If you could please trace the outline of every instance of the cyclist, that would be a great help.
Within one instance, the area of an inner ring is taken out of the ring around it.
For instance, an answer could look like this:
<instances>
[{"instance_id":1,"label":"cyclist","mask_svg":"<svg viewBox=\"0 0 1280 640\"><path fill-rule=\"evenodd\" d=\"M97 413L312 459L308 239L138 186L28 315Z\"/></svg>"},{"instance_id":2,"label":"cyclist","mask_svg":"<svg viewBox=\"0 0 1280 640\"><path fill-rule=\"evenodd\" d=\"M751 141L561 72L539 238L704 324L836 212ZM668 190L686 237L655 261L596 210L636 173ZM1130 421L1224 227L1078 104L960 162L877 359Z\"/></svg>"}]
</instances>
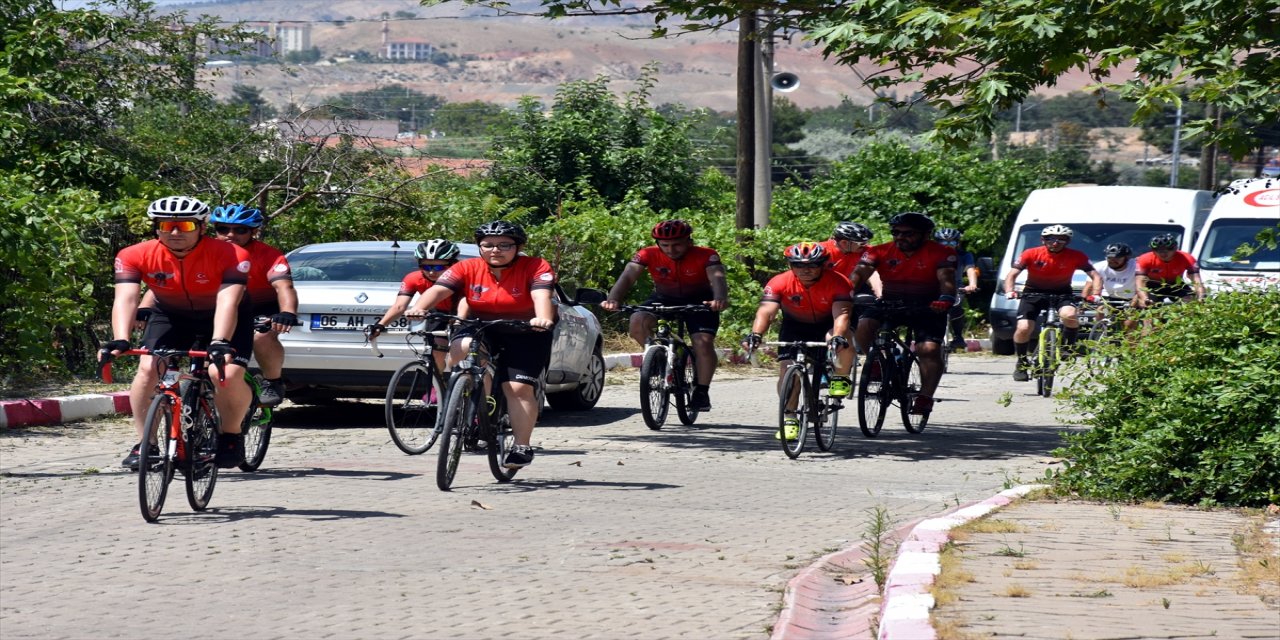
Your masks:
<instances>
[{"instance_id":1,"label":"cyclist","mask_svg":"<svg viewBox=\"0 0 1280 640\"><path fill-rule=\"evenodd\" d=\"M255 238L265 220L260 210L243 204L227 204L214 209L210 221L217 237L242 247L250 254L251 266L246 292L251 304L251 317L268 316L271 323L268 331L254 334L253 352L263 376L259 397L260 404L270 407L279 405L284 399L284 386L281 380L285 351L278 338L279 334L289 332L297 323L298 299L288 261L282 251Z\"/></svg>"},{"instance_id":2,"label":"cyclist","mask_svg":"<svg viewBox=\"0 0 1280 640\"><path fill-rule=\"evenodd\" d=\"M527 320L534 332L524 333L494 329L486 331L492 355L499 356L497 375L506 398L515 444L502 464L509 469L518 469L530 464L535 456L530 444L538 413L538 385L550 359L556 311L552 296L556 279L550 265L541 258L521 255L520 250L527 242L526 231L517 224L499 220L482 224L475 229L474 238L480 250L480 257L460 261L449 268L418 299L406 313L407 317L420 316L456 294L466 301L468 315L484 320L510 319ZM469 349L473 331L465 328L454 333L449 356L452 363L462 360Z\"/></svg>"},{"instance_id":3,"label":"cyclist","mask_svg":"<svg viewBox=\"0 0 1280 640\"><path fill-rule=\"evenodd\" d=\"M944 246L954 249L957 253L956 285L957 291L957 302L949 311L949 322L953 340L949 346L952 352L966 352L968 347L965 337L966 319L963 304L968 296L976 292L978 288L978 272L975 256L962 247L963 232L955 228L938 228L934 234L934 239ZM967 278L967 284L963 283Z\"/></svg>"},{"instance_id":4,"label":"cyclist","mask_svg":"<svg viewBox=\"0 0 1280 640\"><path fill-rule=\"evenodd\" d=\"M784 253L790 269L771 278L766 285L750 333L741 343L747 351L752 351L762 344L764 334L779 311L784 313L778 341L828 341L829 349L836 353L836 368L828 383L829 396L848 397L852 387L848 374L852 364L853 352L850 348L851 282L835 270L823 268L829 258L823 244L804 242L788 247ZM796 356L797 348L783 347L779 352L779 394L783 375ZM798 434L798 422L794 419L786 419L787 439L795 439ZM787 404L794 409L793 397Z\"/></svg>"},{"instance_id":5,"label":"cyclist","mask_svg":"<svg viewBox=\"0 0 1280 640\"><path fill-rule=\"evenodd\" d=\"M1071 283L1074 272L1080 270L1088 276L1091 290L1102 288L1101 280L1093 265L1084 253L1067 247L1073 235L1073 230L1067 226L1054 224L1046 227L1041 232L1043 246L1025 249L1014 262L1002 285L1006 296L1011 299L1022 298L1016 313L1017 323L1013 337L1017 362L1013 375L1014 381L1026 381L1030 379L1031 363L1028 356L1029 344L1039 314L1048 307L1054 297L1060 297L1059 316L1063 324L1063 337L1069 353L1078 339L1079 323L1075 300L1069 297L1073 292ZM1015 279L1024 269L1027 273L1026 283L1021 294L1015 289Z\"/></svg>"},{"instance_id":6,"label":"cyclist","mask_svg":"<svg viewBox=\"0 0 1280 640\"><path fill-rule=\"evenodd\" d=\"M655 291L644 304L680 305L707 304L711 309L686 315L684 320L696 358L696 384L690 399L692 409L702 412L710 411L709 388L717 366L714 339L719 327L719 312L728 307L728 290L724 267L718 253L713 249L694 245L691 238L693 227L685 220L665 220L655 225L651 233L657 245L642 248L636 252L617 279L601 307L608 311L616 311L642 273L647 269L653 281ZM642 347L655 330L657 318L648 312L637 312L630 317L630 335Z\"/></svg>"},{"instance_id":7,"label":"cyclist","mask_svg":"<svg viewBox=\"0 0 1280 640\"><path fill-rule=\"evenodd\" d=\"M152 350L159 348L189 349L194 344L206 344L221 434L214 464L225 469L236 466L245 460L241 423L252 399L243 374L253 347L252 318L244 293L251 266L250 253L237 245L204 238L204 226L209 214L208 204L187 196L169 196L150 203L147 213L157 238L124 248L117 255L114 264L115 289L112 316L112 340L105 343L99 353L100 363L131 349L130 336L139 306L142 284L154 293L155 304L142 337L142 346ZM130 401L135 429L141 439L145 414L158 380L152 356L142 356L130 389ZM122 461L122 466L136 470L142 442Z\"/></svg>"},{"instance_id":8,"label":"cyclist","mask_svg":"<svg viewBox=\"0 0 1280 640\"><path fill-rule=\"evenodd\" d=\"M407 310L414 295L424 293L436 283L445 270L457 263L460 250L456 244L446 239L437 238L417 245L414 252L419 268L403 277L396 300L377 323L370 324L366 331L371 338L375 338L386 331L387 325L399 318ZM427 320L424 331L436 331L448 329L447 321L438 319ZM455 305L452 298L445 298L436 305L435 309L441 312L453 314ZM433 356L438 371L447 371L444 352L434 351ZM465 317L465 301L459 301L457 315Z\"/></svg>"},{"instance_id":9,"label":"cyclist","mask_svg":"<svg viewBox=\"0 0 1280 640\"><path fill-rule=\"evenodd\" d=\"M1100 289L1094 289L1092 280L1086 284L1081 296L1086 300L1100 299L1112 306L1119 307L1128 306L1137 292L1136 275L1136 261L1132 260L1132 249L1127 243L1118 242L1107 245L1104 250L1105 260L1093 264L1102 284ZM1095 312L1101 317L1106 315L1106 306L1099 306ZM1124 327L1129 330L1136 325L1136 321L1124 320Z\"/></svg>"},{"instance_id":10,"label":"cyclist","mask_svg":"<svg viewBox=\"0 0 1280 640\"><path fill-rule=\"evenodd\" d=\"M1196 260L1190 254L1177 249L1178 243L1177 238L1171 234L1159 234L1152 238L1150 245L1152 251L1140 256L1136 259L1136 283L1137 291L1134 297L1134 305L1140 308L1148 306L1154 298L1170 298L1188 301L1192 298L1193 285L1195 300L1203 300L1205 291ZM1183 281L1184 274L1191 281L1192 286Z\"/></svg>"},{"instance_id":11,"label":"cyclist","mask_svg":"<svg viewBox=\"0 0 1280 640\"><path fill-rule=\"evenodd\" d=\"M838 222L829 239L821 243L827 256L828 262L827 266L847 278L851 276L873 236L873 231L864 225L849 221Z\"/></svg>"},{"instance_id":12,"label":"cyclist","mask_svg":"<svg viewBox=\"0 0 1280 640\"><path fill-rule=\"evenodd\" d=\"M936 224L923 212L903 212L890 219L891 242L873 246L866 251L853 275L852 284L855 289L873 273L878 273L882 282L884 300L905 302L909 305L928 305L932 313L896 313L887 318L884 310L872 307L863 311L856 328L855 342L863 352L873 343L875 335L883 322L910 326L914 335L916 352L921 368L921 391L910 410L914 414L926 414L933 408L933 397L941 377L943 366L939 345L944 339L947 314L956 303L956 252L930 239Z\"/></svg>"}]
</instances>

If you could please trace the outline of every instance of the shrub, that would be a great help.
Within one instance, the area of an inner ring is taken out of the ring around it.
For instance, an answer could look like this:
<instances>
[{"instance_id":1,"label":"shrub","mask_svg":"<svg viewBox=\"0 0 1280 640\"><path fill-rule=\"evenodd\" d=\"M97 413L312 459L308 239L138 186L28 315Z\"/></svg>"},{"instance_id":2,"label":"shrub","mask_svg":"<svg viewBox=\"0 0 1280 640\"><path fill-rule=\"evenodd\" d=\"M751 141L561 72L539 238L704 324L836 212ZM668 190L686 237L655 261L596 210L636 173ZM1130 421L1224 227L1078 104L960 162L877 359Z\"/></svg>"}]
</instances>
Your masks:
<instances>
[{"instance_id":1,"label":"shrub","mask_svg":"<svg viewBox=\"0 0 1280 640\"><path fill-rule=\"evenodd\" d=\"M1163 307L1148 313L1159 318L1152 333L1098 347L1118 359L1115 364L1095 376L1078 378L1066 392L1066 400L1092 429L1067 437L1067 445L1057 452L1068 464L1055 478L1061 489L1103 499L1132 500L1155 499L1191 504L1257 506L1280 501L1280 375L1280 290L1224 293L1200 303Z\"/></svg>"}]
</instances>

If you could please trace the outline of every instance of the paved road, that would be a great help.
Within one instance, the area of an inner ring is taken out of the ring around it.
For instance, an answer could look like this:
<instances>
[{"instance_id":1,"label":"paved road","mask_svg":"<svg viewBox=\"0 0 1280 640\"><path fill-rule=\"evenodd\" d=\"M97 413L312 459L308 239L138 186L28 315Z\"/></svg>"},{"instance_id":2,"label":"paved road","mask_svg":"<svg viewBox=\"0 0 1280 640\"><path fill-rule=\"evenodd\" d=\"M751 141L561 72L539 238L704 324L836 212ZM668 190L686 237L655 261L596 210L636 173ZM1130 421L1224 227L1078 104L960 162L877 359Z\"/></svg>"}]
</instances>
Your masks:
<instances>
[{"instance_id":1,"label":"paved road","mask_svg":"<svg viewBox=\"0 0 1280 640\"><path fill-rule=\"evenodd\" d=\"M1022 384L1007 408L996 401L1008 387L1008 359L962 356L944 381L933 422L922 436L911 436L895 421L875 441L862 438L851 410L833 452L786 460L767 425L776 414L772 378L728 374L712 388L715 409L693 428L646 429L636 407L634 381L608 387L597 410L584 414L547 414L534 439L546 450L509 486L493 483L483 456L465 457L452 493L434 488L434 452L414 458L397 452L380 426L380 407L349 402L327 407L286 407L262 472L224 474L208 511L192 514L176 482L159 524L145 524L138 512L134 477L115 466L133 438L125 420L12 431L0 438L0 632L4 638L152 636L162 628L250 634L257 638L440 637L765 638L776 622L786 581L822 554L856 543L867 527L869 509L883 506L897 525L989 496L1010 483L1040 478L1063 427L1053 420L1051 405Z\"/></svg>"}]
</instances>

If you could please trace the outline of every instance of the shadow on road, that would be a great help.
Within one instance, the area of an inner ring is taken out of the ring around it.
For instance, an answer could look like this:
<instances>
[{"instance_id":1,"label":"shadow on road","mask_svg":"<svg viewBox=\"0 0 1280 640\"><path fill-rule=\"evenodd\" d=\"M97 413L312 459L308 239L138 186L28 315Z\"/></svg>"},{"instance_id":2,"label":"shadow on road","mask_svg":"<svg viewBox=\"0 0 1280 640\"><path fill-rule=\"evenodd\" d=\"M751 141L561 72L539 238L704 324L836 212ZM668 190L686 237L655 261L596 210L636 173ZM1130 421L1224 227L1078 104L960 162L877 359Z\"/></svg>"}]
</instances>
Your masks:
<instances>
[{"instance_id":1,"label":"shadow on road","mask_svg":"<svg viewBox=\"0 0 1280 640\"><path fill-rule=\"evenodd\" d=\"M684 485L646 482L625 482L597 481L578 479L558 479L537 478L523 480L518 478L511 483L496 485L492 485L492 491L502 493L518 493L538 490L559 489L595 489L629 491L647 491L680 488Z\"/></svg>"},{"instance_id":2,"label":"shadow on road","mask_svg":"<svg viewBox=\"0 0 1280 640\"><path fill-rule=\"evenodd\" d=\"M236 472L220 474L219 479L226 481L237 482L314 477L356 478L386 481L394 481L418 478L423 474L393 472L382 470L329 469L320 467L302 468L264 468L254 472Z\"/></svg>"},{"instance_id":3,"label":"shadow on road","mask_svg":"<svg viewBox=\"0 0 1280 640\"><path fill-rule=\"evenodd\" d=\"M360 520L372 518L402 518L406 515L379 511L369 511L330 509L288 509L276 506L229 506L225 507L212 507L201 513L178 513L171 516L167 514L162 515L157 524L183 525L194 524L207 525L211 523L222 522L226 523L244 520L271 518L294 518L317 522L327 521Z\"/></svg>"}]
</instances>

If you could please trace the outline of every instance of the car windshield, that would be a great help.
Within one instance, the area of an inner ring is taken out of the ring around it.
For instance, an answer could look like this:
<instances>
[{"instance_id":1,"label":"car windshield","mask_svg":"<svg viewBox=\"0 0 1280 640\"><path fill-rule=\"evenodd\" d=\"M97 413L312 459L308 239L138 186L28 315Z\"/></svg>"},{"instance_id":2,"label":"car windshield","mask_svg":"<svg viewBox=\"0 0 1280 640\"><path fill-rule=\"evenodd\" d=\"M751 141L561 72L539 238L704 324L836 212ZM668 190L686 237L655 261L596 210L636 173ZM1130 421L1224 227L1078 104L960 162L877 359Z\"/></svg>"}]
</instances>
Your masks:
<instances>
[{"instance_id":1,"label":"car windshield","mask_svg":"<svg viewBox=\"0 0 1280 640\"><path fill-rule=\"evenodd\" d=\"M315 281L400 282L406 274L418 267L412 250L391 251L383 250L371 251L349 250L338 252L307 252L288 256L294 281L300 282Z\"/></svg>"},{"instance_id":2,"label":"car windshield","mask_svg":"<svg viewBox=\"0 0 1280 640\"><path fill-rule=\"evenodd\" d=\"M1074 231L1068 247L1083 252L1094 262L1103 261L1105 248L1108 244L1123 242L1132 247L1135 256L1148 252L1151 238L1156 235L1166 233L1174 235L1181 242L1182 228L1176 225L1092 223L1067 225ZM1013 258L1017 258L1024 250L1042 245L1041 232L1048 224L1024 225L1017 234Z\"/></svg>"},{"instance_id":3,"label":"car windshield","mask_svg":"<svg viewBox=\"0 0 1280 640\"><path fill-rule=\"evenodd\" d=\"M1264 243L1257 241L1256 236L1265 229L1276 227L1275 219L1253 218L1224 218L1212 222L1208 230L1200 254L1197 258L1202 268L1216 270L1280 271L1280 247L1266 247ZM1259 248L1251 253L1247 250L1239 251L1245 245Z\"/></svg>"}]
</instances>

